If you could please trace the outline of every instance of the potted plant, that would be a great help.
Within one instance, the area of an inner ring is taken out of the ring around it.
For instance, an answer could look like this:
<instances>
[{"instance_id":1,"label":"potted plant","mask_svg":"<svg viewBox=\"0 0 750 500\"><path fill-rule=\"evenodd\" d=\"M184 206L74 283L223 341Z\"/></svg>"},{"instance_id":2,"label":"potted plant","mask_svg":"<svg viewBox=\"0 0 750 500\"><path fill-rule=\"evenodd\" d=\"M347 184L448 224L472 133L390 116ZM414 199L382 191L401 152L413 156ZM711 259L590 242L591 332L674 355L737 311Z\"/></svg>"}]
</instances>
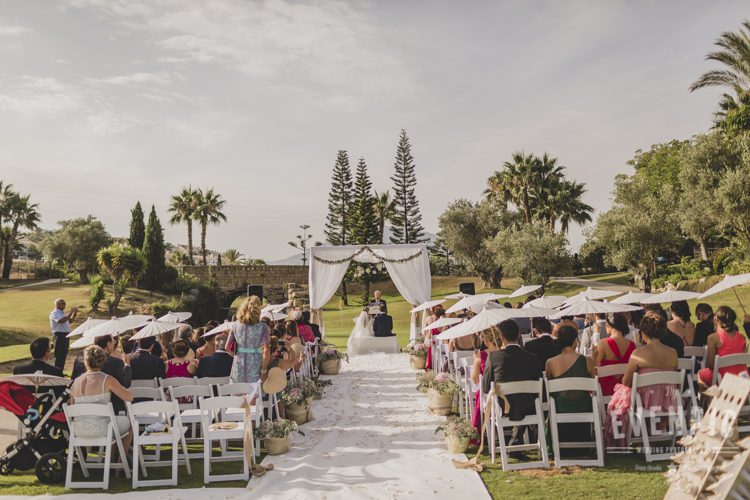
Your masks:
<instances>
[{"instance_id":1,"label":"potted plant","mask_svg":"<svg viewBox=\"0 0 750 500\"><path fill-rule=\"evenodd\" d=\"M336 375L340 372L341 359L346 359L348 363L348 355L331 348L319 352L318 357L318 361L321 374L326 375Z\"/></svg>"},{"instance_id":2,"label":"potted plant","mask_svg":"<svg viewBox=\"0 0 750 500\"><path fill-rule=\"evenodd\" d=\"M332 385L332 381L330 380L313 379L315 386L315 390L313 399L317 400L322 399L325 393L325 387Z\"/></svg>"},{"instance_id":3,"label":"potted plant","mask_svg":"<svg viewBox=\"0 0 750 500\"><path fill-rule=\"evenodd\" d=\"M443 432L449 453L465 453L471 441L479 438L478 433L475 427L466 419L458 417L449 417L446 423L438 427L435 432Z\"/></svg>"},{"instance_id":4,"label":"potted plant","mask_svg":"<svg viewBox=\"0 0 750 500\"><path fill-rule=\"evenodd\" d=\"M454 394L458 391L458 386L448 373L438 373L430 383L427 391L428 399L428 406L431 411L438 415L448 415L452 412L453 400Z\"/></svg>"},{"instance_id":5,"label":"potted plant","mask_svg":"<svg viewBox=\"0 0 750 500\"><path fill-rule=\"evenodd\" d=\"M298 428L298 424L291 420L281 419L275 420L265 420L259 425L255 431L258 438L262 439L265 443L267 451L271 455L277 455L285 453L289 448L289 435L293 432L298 432L304 435Z\"/></svg>"},{"instance_id":6,"label":"potted plant","mask_svg":"<svg viewBox=\"0 0 750 500\"><path fill-rule=\"evenodd\" d=\"M418 373L416 378L417 382L417 389L421 392L426 393L430 386L436 375L435 371L429 370L429 371Z\"/></svg>"},{"instance_id":7,"label":"potted plant","mask_svg":"<svg viewBox=\"0 0 750 500\"><path fill-rule=\"evenodd\" d=\"M405 346L404 351L410 355L410 363L413 369L425 369L426 361L428 350L428 346L423 341L422 337L418 337L411 341Z\"/></svg>"},{"instance_id":8,"label":"potted plant","mask_svg":"<svg viewBox=\"0 0 750 500\"><path fill-rule=\"evenodd\" d=\"M286 416L300 425L306 423L310 418L309 414L310 410L311 402L318 388L312 380L300 378L293 382L289 383L282 393L281 400L285 407L286 411Z\"/></svg>"}]
</instances>

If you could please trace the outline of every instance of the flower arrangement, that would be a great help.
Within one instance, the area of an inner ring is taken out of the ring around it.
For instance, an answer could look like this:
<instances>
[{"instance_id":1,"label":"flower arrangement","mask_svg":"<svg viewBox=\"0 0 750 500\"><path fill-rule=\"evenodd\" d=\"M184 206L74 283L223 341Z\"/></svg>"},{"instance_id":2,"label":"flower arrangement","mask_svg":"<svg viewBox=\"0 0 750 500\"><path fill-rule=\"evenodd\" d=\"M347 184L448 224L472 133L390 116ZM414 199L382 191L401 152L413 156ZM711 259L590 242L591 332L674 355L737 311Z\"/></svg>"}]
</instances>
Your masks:
<instances>
[{"instance_id":1,"label":"flower arrangement","mask_svg":"<svg viewBox=\"0 0 750 500\"><path fill-rule=\"evenodd\" d=\"M318 390L317 386L313 380L302 378L296 379L296 381L289 383L282 393L281 400L285 406L296 405L304 406L306 409L309 405L309 400L314 397Z\"/></svg>"},{"instance_id":2,"label":"flower arrangement","mask_svg":"<svg viewBox=\"0 0 750 500\"><path fill-rule=\"evenodd\" d=\"M455 381L453 379L450 374L444 372L436 375L429 384L428 388L434 390L441 395L453 395L459 388Z\"/></svg>"},{"instance_id":3,"label":"flower arrangement","mask_svg":"<svg viewBox=\"0 0 750 500\"><path fill-rule=\"evenodd\" d=\"M348 363L348 354L340 352L335 349L330 348L321 351L318 355L318 362L321 363L332 360L336 359L340 360L341 359L345 359Z\"/></svg>"},{"instance_id":4,"label":"flower arrangement","mask_svg":"<svg viewBox=\"0 0 750 500\"><path fill-rule=\"evenodd\" d=\"M333 384L331 380L312 379L315 386L315 390L314 397L318 399L322 398L324 394L324 388Z\"/></svg>"},{"instance_id":5,"label":"flower arrangement","mask_svg":"<svg viewBox=\"0 0 750 500\"><path fill-rule=\"evenodd\" d=\"M435 371L429 370L429 371L418 373L416 378L417 382L417 389L421 392L426 392L431 385L436 375Z\"/></svg>"},{"instance_id":6,"label":"flower arrangement","mask_svg":"<svg viewBox=\"0 0 750 500\"><path fill-rule=\"evenodd\" d=\"M258 438L263 439L283 438L286 437L293 432L297 432L304 435L299 429L297 423L291 420L283 419L278 419L276 420L265 420L255 429L255 433Z\"/></svg>"},{"instance_id":7,"label":"flower arrangement","mask_svg":"<svg viewBox=\"0 0 750 500\"><path fill-rule=\"evenodd\" d=\"M426 358L428 353L428 347L423 341L421 337L409 342L404 348L404 352L408 353L409 355L422 358Z\"/></svg>"},{"instance_id":8,"label":"flower arrangement","mask_svg":"<svg viewBox=\"0 0 750 500\"><path fill-rule=\"evenodd\" d=\"M459 439L466 439L471 440L480 438L479 437L477 430L467 419L459 417L449 417L446 423L436 428L435 433L442 432L446 437L450 436Z\"/></svg>"}]
</instances>

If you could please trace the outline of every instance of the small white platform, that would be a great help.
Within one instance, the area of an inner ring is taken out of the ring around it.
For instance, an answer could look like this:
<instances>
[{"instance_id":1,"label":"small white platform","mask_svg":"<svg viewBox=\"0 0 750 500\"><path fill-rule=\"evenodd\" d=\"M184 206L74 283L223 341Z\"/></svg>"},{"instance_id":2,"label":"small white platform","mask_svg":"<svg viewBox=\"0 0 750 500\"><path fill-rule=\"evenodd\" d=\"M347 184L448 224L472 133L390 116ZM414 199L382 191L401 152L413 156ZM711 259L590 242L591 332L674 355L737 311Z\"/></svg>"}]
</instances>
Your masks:
<instances>
[{"instance_id":1,"label":"small white platform","mask_svg":"<svg viewBox=\"0 0 750 500\"><path fill-rule=\"evenodd\" d=\"M401 352L396 335L391 337L363 337L350 339L348 343L347 352L348 356L354 356L375 353L381 353L392 354Z\"/></svg>"}]
</instances>

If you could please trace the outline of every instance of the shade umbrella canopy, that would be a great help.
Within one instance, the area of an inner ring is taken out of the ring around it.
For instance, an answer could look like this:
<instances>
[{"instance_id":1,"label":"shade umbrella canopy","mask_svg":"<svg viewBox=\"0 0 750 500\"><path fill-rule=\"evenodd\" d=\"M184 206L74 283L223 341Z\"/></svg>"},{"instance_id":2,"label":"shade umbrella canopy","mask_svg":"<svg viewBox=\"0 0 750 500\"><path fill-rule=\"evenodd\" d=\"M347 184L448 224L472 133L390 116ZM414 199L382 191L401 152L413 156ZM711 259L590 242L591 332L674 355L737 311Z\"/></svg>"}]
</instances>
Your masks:
<instances>
[{"instance_id":1,"label":"shade umbrella canopy","mask_svg":"<svg viewBox=\"0 0 750 500\"><path fill-rule=\"evenodd\" d=\"M223 323L205 333L201 337L203 338L208 337L222 333L226 332L231 331L233 323L225 320Z\"/></svg>"},{"instance_id":2,"label":"shade umbrella canopy","mask_svg":"<svg viewBox=\"0 0 750 500\"><path fill-rule=\"evenodd\" d=\"M506 297L513 298L521 296L527 295L543 287L541 285L525 285L527 286L522 286Z\"/></svg>"},{"instance_id":3,"label":"shade umbrella canopy","mask_svg":"<svg viewBox=\"0 0 750 500\"><path fill-rule=\"evenodd\" d=\"M131 340L138 340L150 337L155 337L162 334L171 332L175 330L179 329L183 326L181 323L153 320L144 327L141 330L131 337Z\"/></svg>"},{"instance_id":4,"label":"shade umbrella canopy","mask_svg":"<svg viewBox=\"0 0 750 500\"><path fill-rule=\"evenodd\" d=\"M448 314L461 311L465 309L470 309L472 305L481 303L487 301L492 294L488 293L484 293L482 294L472 295L465 297L461 299L446 310L447 315Z\"/></svg>"},{"instance_id":5,"label":"shade umbrella canopy","mask_svg":"<svg viewBox=\"0 0 750 500\"><path fill-rule=\"evenodd\" d=\"M490 301L485 301L477 303L471 305L469 309L474 313L478 313L486 309L504 309L506 308L502 305L492 301L493 300L488 300Z\"/></svg>"},{"instance_id":6,"label":"shade umbrella canopy","mask_svg":"<svg viewBox=\"0 0 750 500\"><path fill-rule=\"evenodd\" d=\"M275 322L276 321L281 321L286 319L287 317L287 313L268 311L266 312L261 313L261 318L265 317Z\"/></svg>"},{"instance_id":7,"label":"shade umbrella canopy","mask_svg":"<svg viewBox=\"0 0 750 500\"><path fill-rule=\"evenodd\" d=\"M564 304L566 306L579 302L586 300L599 300L617 295L623 294L619 291L617 291L596 289L589 287L586 290L570 297L568 299Z\"/></svg>"},{"instance_id":8,"label":"shade umbrella canopy","mask_svg":"<svg viewBox=\"0 0 750 500\"><path fill-rule=\"evenodd\" d=\"M441 317L436 321L424 327L422 331L428 331L428 330L450 326L460 323L463 321L461 318L453 318Z\"/></svg>"},{"instance_id":9,"label":"shade umbrella canopy","mask_svg":"<svg viewBox=\"0 0 750 500\"><path fill-rule=\"evenodd\" d=\"M171 312L171 311L166 314L158 319L158 321L169 322L177 323L186 321L192 316L192 312Z\"/></svg>"},{"instance_id":10,"label":"shade umbrella canopy","mask_svg":"<svg viewBox=\"0 0 750 500\"><path fill-rule=\"evenodd\" d=\"M147 315L138 315L130 314L126 316L118 318L114 317L107 321L87 330L84 335L86 337L96 337L108 335L112 336L116 336L128 330L139 328L146 325L154 317Z\"/></svg>"},{"instance_id":11,"label":"shade umbrella canopy","mask_svg":"<svg viewBox=\"0 0 750 500\"><path fill-rule=\"evenodd\" d=\"M645 300L650 298L654 296L654 294L646 292L633 292L631 291L624 295L613 300L609 303L620 304L640 304Z\"/></svg>"},{"instance_id":12,"label":"shade umbrella canopy","mask_svg":"<svg viewBox=\"0 0 750 500\"><path fill-rule=\"evenodd\" d=\"M13 382L19 385L25 386L46 387L68 386L72 381L69 379L52 375L43 374L40 370L32 374L24 374L14 375L2 378L0 382Z\"/></svg>"},{"instance_id":13,"label":"shade umbrella canopy","mask_svg":"<svg viewBox=\"0 0 750 500\"><path fill-rule=\"evenodd\" d=\"M592 300L584 300L570 305L554 314L549 316L550 319L559 319L566 316L573 316L591 314L607 314L632 311L642 309L641 307L624 304L618 304L608 303Z\"/></svg>"},{"instance_id":14,"label":"shade umbrella canopy","mask_svg":"<svg viewBox=\"0 0 750 500\"><path fill-rule=\"evenodd\" d=\"M530 303L519 309L508 310L509 318L534 318L547 317L558 313L558 310L553 308L539 307L534 306Z\"/></svg>"},{"instance_id":15,"label":"shade umbrella canopy","mask_svg":"<svg viewBox=\"0 0 750 500\"><path fill-rule=\"evenodd\" d=\"M410 313L414 313L429 309L437 305L444 303L448 299L437 299L435 300L427 301L410 310Z\"/></svg>"},{"instance_id":16,"label":"shade umbrella canopy","mask_svg":"<svg viewBox=\"0 0 750 500\"><path fill-rule=\"evenodd\" d=\"M439 340L447 340L461 337L477 333L496 325L501 322L510 318L509 313L512 309L503 308L501 309L486 309L467 321L452 327L436 336L435 338Z\"/></svg>"},{"instance_id":17,"label":"shade umbrella canopy","mask_svg":"<svg viewBox=\"0 0 750 500\"><path fill-rule=\"evenodd\" d=\"M731 276L727 276L721 281L701 294L698 298L703 298L739 286L745 285L750 283L750 273Z\"/></svg>"},{"instance_id":18,"label":"shade umbrella canopy","mask_svg":"<svg viewBox=\"0 0 750 500\"><path fill-rule=\"evenodd\" d=\"M458 292L460 293L456 293L445 296L446 299L452 299L450 300L457 299L461 299L470 296L469 294L466 294L462 292Z\"/></svg>"},{"instance_id":19,"label":"shade umbrella canopy","mask_svg":"<svg viewBox=\"0 0 750 500\"><path fill-rule=\"evenodd\" d=\"M569 298L565 296L558 296L554 295L552 296L544 296L533 300L527 303L524 307L529 306L543 308L554 308L558 307L564 303Z\"/></svg>"},{"instance_id":20,"label":"shade umbrella canopy","mask_svg":"<svg viewBox=\"0 0 750 500\"><path fill-rule=\"evenodd\" d=\"M85 321L68 334L67 335L68 338L84 334L89 330L96 326L104 323L109 320L104 319L100 319L88 317Z\"/></svg>"},{"instance_id":21,"label":"shade umbrella canopy","mask_svg":"<svg viewBox=\"0 0 750 500\"><path fill-rule=\"evenodd\" d=\"M288 300L287 302L279 304L268 304L263 308L261 310L262 313L269 312L278 312L289 307L290 307L291 304Z\"/></svg>"},{"instance_id":22,"label":"shade umbrella canopy","mask_svg":"<svg viewBox=\"0 0 750 500\"><path fill-rule=\"evenodd\" d=\"M689 300L700 297L700 293L696 292L677 290L668 290L668 291L660 293L641 301L642 304L658 304L678 301Z\"/></svg>"}]
</instances>

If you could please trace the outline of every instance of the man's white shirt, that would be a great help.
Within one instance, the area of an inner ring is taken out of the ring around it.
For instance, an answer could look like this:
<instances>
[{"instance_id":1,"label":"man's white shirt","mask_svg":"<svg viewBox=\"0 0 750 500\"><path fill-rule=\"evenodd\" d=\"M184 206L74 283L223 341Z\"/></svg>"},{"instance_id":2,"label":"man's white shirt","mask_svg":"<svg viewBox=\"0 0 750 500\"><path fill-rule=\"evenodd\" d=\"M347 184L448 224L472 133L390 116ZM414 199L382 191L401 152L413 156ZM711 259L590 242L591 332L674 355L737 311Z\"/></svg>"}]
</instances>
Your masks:
<instances>
[{"instance_id":1,"label":"man's white shirt","mask_svg":"<svg viewBox=\"0 0 750 500\"><path fill-rule=\"evenodd\" d=\"M50 314L49 319L52 333L58 332L67 333L71 332L69 320L61 324L57 322L65 316L65 312L57 308L55 308Z\"/></svg>"}]
</instances>

